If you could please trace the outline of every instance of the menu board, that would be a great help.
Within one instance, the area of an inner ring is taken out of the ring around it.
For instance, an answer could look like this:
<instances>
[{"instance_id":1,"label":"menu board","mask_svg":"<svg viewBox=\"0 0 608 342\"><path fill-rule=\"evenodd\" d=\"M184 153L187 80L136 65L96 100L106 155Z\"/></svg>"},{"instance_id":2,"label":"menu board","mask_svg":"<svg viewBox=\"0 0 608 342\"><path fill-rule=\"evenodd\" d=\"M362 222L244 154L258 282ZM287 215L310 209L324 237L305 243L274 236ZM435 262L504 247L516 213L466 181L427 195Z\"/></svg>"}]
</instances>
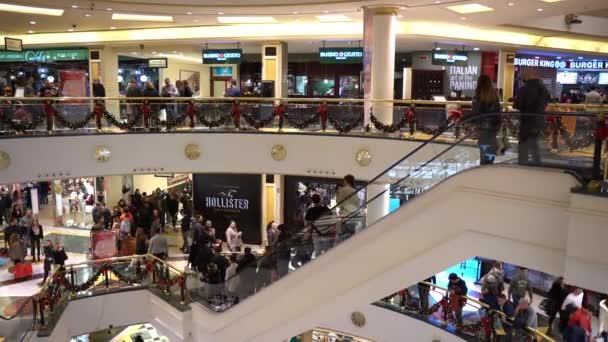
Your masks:
<instances>
[{"instance_id":1,"label":"menu board","mask_svg":"<svg viewBox=\"0 0 608 342\"><path fill-rule=\"evenodd\" d=\"M600 73L599 76L598 84L603 85L608 84L608 73Z\"/></svg>"},{"instance_id":2,"label":"menu board","mask_svg":"<svg viewBox=\"0 0 608 342\"><path fill-rule=\"evenodd\" d=\"M577 84L578 78L578 73L574 72L558 72L557 75L557 83L562 84Z\"/></svg>"}]
</instances>

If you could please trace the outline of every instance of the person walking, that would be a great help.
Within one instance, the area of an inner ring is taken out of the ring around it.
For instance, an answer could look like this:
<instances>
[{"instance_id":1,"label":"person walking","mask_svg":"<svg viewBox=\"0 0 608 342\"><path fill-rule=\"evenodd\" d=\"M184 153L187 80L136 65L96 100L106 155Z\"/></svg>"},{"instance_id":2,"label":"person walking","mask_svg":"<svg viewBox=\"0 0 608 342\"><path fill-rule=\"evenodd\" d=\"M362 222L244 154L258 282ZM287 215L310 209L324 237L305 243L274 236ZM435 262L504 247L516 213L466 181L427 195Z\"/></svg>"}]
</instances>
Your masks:
<instances>
[{"instance_id":1,"label":"person walking","mask_svg":"<svg viewBox=\"0 0 608 342\"><path fill-rule=\"evenodd\" d=\"M165 202L166 203L167 213L169 218L168 222L170 222L172 226L173 229L176 230L177 217L179 208L179 200L177 194L174 192L170 194L167 194ZM189 213L184 213L190 216L191 214Z\"/></svg>"},{"instance_id":2,"label":"person walking","mask_svg":"<svg viewBox=\"0 0 608 342\"><path fill-rule=\"evenodd\" d=\"M226 270L225 278L225 282L226 290L229 296L237 296L237 292L239 283L239 277L237 274L237 269L238 265L237 260L237 254L231 254L229 258L230 264Z\"/></svg>"},{"instance_id":3,"label":"person walking","mask_svg":"<svg viewBox=\"0 0 608 342\"><path fill-rule=\"evenodd\" d=\"M451 309L454 311L455 317L457 321L458 326L462 326L463 322L463 309L467 301L466 296L468 292L468 289L465 281L458 277L455 273L451 273L448 278L449 278L448 291L448 297ZM444 320L447 313L445 311L444 316Z\"/></svg>"},{"instance_id":4,"label":"person walking","mask_svg":"<svg viewBox=\"0 0 608 342\"><path fill-rule=\"evenodd\" d=\"M225 97L240 97L241 95L241 89L238 87L237 82L234 78L230 82L229 88L227 90L226 88Z\"/></svg>"},{"instance_id":5,"label":"person walking","mask_svg":"<svg viewBox=\"0 0 608 342\"><path fill-rule=\"evenodd\" d=\"M277 242L279 236L278 225L275 221L272 221L267 224L266 233L267 231L267 246L274 248Z\"/></svg>"},{"instance_id":6,"label":"person walking","mask_svg":"<svg viewBox=\"0 0 608 342\"><path fill-rule=\"evenodd\" d=\"M545 124L544 114L551 97L546 87L540 79L531 78L526 80L524 86L520 88L518 95L514 100L514 107L520 111L520 120L518 158L519 163L523 165L530 163L530 156L533 163L540 163L539 137Z\"/></svg>"},{"instance_id":7,"label":"person walking","mask_svg":"<svg viewBox=\"0 0 608 342\"><path fill-rule=\"evenodd\" d=\"M9 250L9 257L12 262L16 265L21 263L25 261L26 254L26 250L24 241L22 237L19 233L12 233L9 238L8 248Z\"/></svg>"},{"instance_id":8,"label":"person walking","mask_svg":"<svg viewBox=\"0 0 608 342\"><path fill-rule=\"evenodd\" d=\"M143 101L150 106L151 112L148 114L144 114L143 121L144 119L144 126L147 128L151 126L154 123L153 116L156 116L159 110L159 105L157 100L149 99ZM158 92L151 81L146 81L143 91L143 96L147 98L152 98L159 97Z\"/></svg>"},{"instance_id":9,"label":"person walking","mask_svg":"<svg viewBox=\"0 0 608 342\"><path fill-rule=\"evenodd\" d=\"M498 150L498 141L497 137L501 126L501 115L499 114L501 110L497 91L493 86L490 77L486 75L481 75L478 79L475 95L472 105L472 115L482 116L477 120L479 123L479 135L478 142L480 153L480 164L493 164Z\"/></svg>"},{"instance_id":10,"label":"person walking","mask_svg":"<svg viewBox=\"0 0 608 342\"><path fill-rule=\"evenodd\" d=\"M226 239L229 250L233 252L236 251L240 251L241 248L243 243L242 242L242 232L239 232L236 224L235 221L230 221L230 224L226 231Z\"/></svg>"},{"instance_id":11,"label":"person walking","mask_svg":"<svg viewBox=\"0 0 608 342\"><path fill-rule=\"evenodd\" d=\"M278 237L277 242L275 246L275 250L277 263L277 277L279 278L283 277L288 274L293 242L291 233L287 225L281 224L278 228Z\"/></svg>"},{"instance_id":12,"label":"person walking","mask_svg":"<svg viewBox=\"0 0 608 342\"><path fill-rule=\"evenodd\" d=\"M188 214L184 213L184 214L181 221L181 227L182 245L181 249L184 253L188 254L190 251L190 241L189 243L190 235L191 218Z\"/></svg>"},{"instance_id":13,"label":"person walking","mask_svg":"<svg viewBox=\"0 0 608 342\"><path fill-rule=\"evenodd\" d=\"M143 92L137 83L135 77L131 77L128 85L125 92L125 96L128 98L134 98L143 97ZM131 116L129 119L134 120L137 114L138 109L140 100L127 100L127 114Z\"/></svg>"},{"instance_id":14,"label":"person walking","mask_svg":"<svg viewBox=\"0 0 608 342\"><path fill-rule=\"evenodd\" d=\"M43 249L44 261L43 267L44 273L44 278L42 282L40 285L44 284L46 281L54 263L54 249L53 244L51 240L46 240L46 243Z\"/></svg>"},{"instance_id":15,"label":"person walking","mask_svg":"<svg viewBox=\"0 0 608 342\"><path fill-rule=\"evenodd\" d=\"M65 251L64 247L58 240L55 244L55 249L54 247L53 254L54 266L60 269L62 269L65 265L66 260L68 259L68 255Z\"/></svg>"}]
</instances>

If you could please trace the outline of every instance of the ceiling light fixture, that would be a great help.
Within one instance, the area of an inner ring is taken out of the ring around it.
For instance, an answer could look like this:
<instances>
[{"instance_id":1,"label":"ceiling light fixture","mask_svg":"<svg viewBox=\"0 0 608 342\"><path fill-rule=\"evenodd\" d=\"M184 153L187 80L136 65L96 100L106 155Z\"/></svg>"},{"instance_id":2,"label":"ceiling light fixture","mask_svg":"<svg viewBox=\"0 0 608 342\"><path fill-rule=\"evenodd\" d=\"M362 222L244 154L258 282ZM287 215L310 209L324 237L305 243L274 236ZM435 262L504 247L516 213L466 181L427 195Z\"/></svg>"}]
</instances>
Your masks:
<instances>
[{"instance_id":1,"label":"ceiling light fixture","mask_svg":"<svg viewBox=\"0 0 608 342\"><path fill-rule=\"evenodd\" d=\"M185 13L188 15L192 15L193 13L189 11L190 12Z\"/></svg>"},{"instance_id":2,"label":"ceiling light fixture","mask_svg":"<svg viewBox=\"0 0 608 342\"><path fill-rule=\"evenodd\" d=\"M75 5L70 6L75 9L78 8L78 7L79 6Z\"/></svg>"},{"instance_id":3,"label":"ceiling light fixture","mask_svg":"<svg viewBox=\"0 0 608 342\"><path fill-rule=\"evenodd\" d=\"M157 54L157 52L155 51L150 52L153 54Z\"/></svg>"},{"instance_id":4,"label":"ceiling light fixture","mask_svg":"<svg viewBox=\"0 0 608 342\"><path fill-rule=\"evenodd\" d=\"M86 17L90 17L93 15L86 13L88 14L83 15Z\"/></svg>"},{"instance_id":5,"label":"ceiling light fixture","mask_svg":"<svg viewBox=\"0 0 608 342\"><path fill-rule=\"evenodd\" d=\"M481 49L478 47L473 48L474 51L478 51Z\"/></svg>"},{"instance_id":6,"label":"ceiling light fixture","mask_svg":"<svg viewBox=\"0 0 608 342\"><path fill-rule=\"evenodd\" d=\"M506 5L510 6L514 6L516 4L512 2L510 2Z\"/></svg>"},{"instance_id":7,"label":"ceiling light fixture","mask_svg":"<svg viewBox=\"0 0 608 342\"><path fill-rule=\"evenodd\" d=\"M542 8L538 8L538 9L536 10L540 12L544 10Z\"/></svg>"},{"instance_id":8,"label":"ceiling light fixture","mask_svg":"<svg viewBox=\"0 0 608 342\"><path fill-rule=\"evenodd\" d=\"M217 15L224 15L224 12L218 12Z\"/></svg>"},{"instance_id":9,"label":"ceiling light fixture","mask_svg":"<svg viewBox=\"0 0 608 342\"><path fill-rule=\"evenodd\" d=\"M220 23L229 24L246 24L273 23L277 22L274 17L266 16L231 16L227 17L217 17L217 19Z\"/></svg>"},{"instance_id":10,"label":"ceiling light fixture","mask_svg":"<svg viewBox=\"0 0 608 342\"><path fill-rule=\"evenodd\" d=\"M462 14L478 13L485 12L494 11L494 9L490 7L480 4L474 3L470 3L472 4L467 4L450 6L446 7L449 10Z\"/></svg>"},{"instance_id":11,"label":"ceiling light fixture","mask_svg":"<svg viewBox=\"0 0 608 342\"><path fill-rule=\"evenodd\" d=\"M405 16L401 14L399 14L395 17L399 18L403 18Z\"/></svg>"},{"instance_id":12,"label":"ceiling light fixture","mask_svg":"<svg viewBox=\"0 0 608 342\"><path fill-rule=\"evenodd\" d=\"M124 13L112 13L112 20L125 21L145 21L168 22L173 22L173 16L153 15L128 14Z\"/></svg>"},{"instance_id":13,"label":"ceiling light fixture","mask_svg":"<svg viewBox=\"0 0 608 342\"><path fill-rule=\"evenodd\" d=\"M433 3L438 4L442 3L440 2L442 1L436 1Z\"/></svg>"},{"instance_id":14,"label":"ceiling light fixture","mask_svg":"<svg viewBox=\"0 0 608 342\"><path fill-rule=\"evenodd\" d=\"M112 30L115 30L117 28L113 26L108 29Z\"/></svg>"},{"instance_id":15,"label":"ceiling light fixture","mask_svg":"<svg viewBox=\"0 0 608 342\"><path fill-rule=\"evenodd\" d=\"M114 9L112 8L106 8L107 11L111 11Z\"/></svg>"},{"instance_id":16,"label":"ceiling light fixture","mask_svg":"<svg viewBox=\"0 0 608 342\"><path fill-rule=\"evenodd\" d=\"M30 25L34 25L38 23L35 21L30 21L29 23Z\"/></svg>"},{"instance_id":17,"label":"ceiling light fixture","mask_svg":"<svg viewBox=\"0 0 608 342\"><path fill-rule=\"evenodd\" d=\"M459 18L462 20L466 20L468 18L464 17Z\"/></svg>"},{"instance_id":18,"label":"ceiling light fixture","mask_svg":"<svg viewBox=\"0 0 608 342\"><path fill-rule=\"evenodd\" d=\"M199 22L199 19L195 19L192 21L196 22Z\"/></svg>"},{"instance_id":19,"label":"ceiling light fixture","mask_svg":"<svg viewBox=\"0 0 608 342\"><path fill-rule=\"evenodd\" d=\"M74 32L74 30L75 29L71 28L66 31L70 32Z\"/></svg>"},{"instance_id":20,"label":"ceiling light fixture","mask_svg":"<svg viewBox=\"0 0 608 342\"><path fill-rule=\"evenodd\" d=\"M0 3L0 11L9 12L28 14L44 15L53 16L62 16L65 11L62 9L56 9L39 7L25 6L8 4L4 3Z\"/></svg>"},{"instance_id":21,"label":"ceiling light fixture","mask_svg":"<svg viewBox=\"0 0 608 342\"><path fill-rule=\"evenodd\" d=\"M295 15L299 14L299 12L295 11L291 13Z\"/></svg>"},{"instance_id":22,"label":"ceiling light fixture","mask_svg":"<svg viewBox=\"0 0 608 342\"><path fill-rule=\"evenodd\" d=\"M563 1L561 0L540 0L547 3L553 3Z\"/></svg>"},{"instance_id":23,"label":"ceiling light fixture","mask_svg":"<svg viewBox=\"0 0 608 342\"><path fill-rule=\"evenodd\" d=\"M342 14L332 14L330 15L320 15L316 16L319 21L324 22L346 22L351 20L350 18Z\"/></svg>"},{"instance_id":24,"label":"ceiling light fixture","mask_svg":"<svg viewBox=\"0 0 608 342\"><path fill-rule=\"evenodd\" d=\"M27 32L28 34L32 34L36 32L32 30L28 30Z\"/></svg>"}]
</instances>

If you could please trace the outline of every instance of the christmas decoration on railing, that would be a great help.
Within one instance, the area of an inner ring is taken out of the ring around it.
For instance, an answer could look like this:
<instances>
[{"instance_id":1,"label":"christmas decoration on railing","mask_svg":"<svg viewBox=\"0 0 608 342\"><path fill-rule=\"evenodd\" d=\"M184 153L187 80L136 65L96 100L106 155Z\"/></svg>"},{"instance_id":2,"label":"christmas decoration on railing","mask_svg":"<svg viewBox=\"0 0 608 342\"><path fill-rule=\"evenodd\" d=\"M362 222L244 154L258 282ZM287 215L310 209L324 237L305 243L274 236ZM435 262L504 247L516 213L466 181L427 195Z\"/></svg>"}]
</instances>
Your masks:
<instances>
[{"instance_id":1,"label":"christmas decoration on railing","mask_svg":"<svg viewBox=\"0 0 608 342\"><path fill-rule=\"evenodd\" d=\"M316 122L318 122L320 116L318 112L299 122L290 117L290 114L286 113L284 115L285 119L289 125L298 129L305 129Z\"/></svg>"},{"instance_id":2,"label":"christmas decoration on railing","mask_svg":"<svg viewBox=\"0 0 608 342\"><path fill-rule=\"evenodd\" d=\"M376 129L381 131L384 133L393 133L399 131L403 128L404 128L406 123L407 123L407 113L404 113L404 116L396 123L394 123L390 125L386 125L379 121L377 117L373 114L373 109L372 107L372 111L370 114L370 120L372 124L376 127Z\"/></svg>"},{"instance_id":3,"label":"christmas decoration on railing","mask_svg":"<svg viewBox=\"0 0 608 342\"><path fill-rule=\"evenodd\" d=\"M118 280L132 285L136 284L140 284L144 280L147 275L147 272L145 267L141 268L137 268L137 271L135 277L130 277L119 272L116 268L112 267L111 266L110 270L116 277Z\"/></svg>"},{"instance_id":4,"label":"christmas decoration on railing","mask_svg":"<svg viewBox=\"0 0 608 342\"><path fill-rule=\"evenodd\" d=\"M463 112L460 108L456 108L449 111L447 120L446 125L448 128L450 124L454 124L455 131L454 135L456 139L460 139L461 125L461 120L463 116Z\"/></svg>"},{"instance_id":5,"label":"christmas decoration on railing","mask_svg":"<svg viewBox=\"0 0 608 342\"><path fill-rule=\"evenodd\" d=\"M175 285L179 285L180 287L184 284L185 280L184 275L181 274L172 278L170 276L168 267L160 261L155 260L153 263L153 268L157 278L157 282L161 287L165 287L169 288Z\"/></svg>"},{"instance_id":6,"label":"christmas decoration on railing","mask_svg":"<svg viewBox=\"0 0 608 342\"><path fill-rule=\"evenodd\" d=\"M263 119L259 120L254 119L252 115L248 113L242 113L242 117L244 118L248 125L256 129L257 130L266 126L271 123L274 119L275 116L274 113L270 115Z\"/></svg>"},{"instance_id":7,"label":"christmas decoration on railing","mask_svg":"<svg viewBox=\"0 0 608 342\"><path fill-rule=\"evenodd\" d=\"M218 119L214 120L207 120L202 113L198 112L197 115L198 120L202 125L207 127L210 128L214 128L222 126L229 118L229 117L224 114L220 113Z\"/></svg>"},{"instance_id":8,"label":"christmas decoration on railing","mask_svg":"<svg viewBox=\"0 0 608 342\"><path fill-rule=\"evenodd\" d=\"M101 130L102 126L102 118L104 117L106 110L103 104L97 103L94 108L93 112L95 116L96 125L97 129Z\"/></svg>"},{"instance_id":9,"label":"christmas decoration on railing","mask_svg":"<svg viewBox=\"0 0 608 342\"><path fill-rule=\"evenodd\" d=\"M473 335L477 335L481 330L483 326L483 322L467 324L460 324L455 317L454 311L452 310L450 301L454 299L449 299L444 296L439 303L441 306L443 314L445 320L453 326L460 332L466 334ZM459 303L456 305L461 305L459 299Z\"/></svg>"},{"instance_id":10,"label":"christmas decoration on railing","mask_svg":"<svg viewBox=\"0 0 608 342\"><path fill-rule=\"evenodd\" d=\"M90 120L91 120L97 115L94 112L89 114L81 121L73 123L68 120L62 115L58 113L55 113L55 117L58 123L65 127L72 129L78 129L82 128L88 124Z\"/></svg>"},{"instance_id":11,"label":"christmas decoration on railing","mask_svg":"<svg viewBox=\"0 0 608 342\"><path fill-rule=\"evenodd\" d=\"M132 118L126 122L120 122L115 116L110 113L106 111L105 113L106 119L110 124L115 126L121 129L130 130L134 127L141 117L141 112L139 112L132 116Z\"/></svg>"},{"instance_id":12,"label":"christmas decoration on railing","mask_svg":"<svg viewBox=\"0 0 608 342\"><path fill-rule=\"evenodd\" d=\"M318 107L317 112L318 117L319 115L322 131L325 132L327 127L328 113L328 109L327 102L324 102Z\"/></svg>"},{"instance_id":13,"label":"christmas decoration on railing","mask_svg":"<svg viewBox=\"0 0 608 342\"><path fill-rule=\"evenodd\" d=\"M283 127L285 118L285 106L282 101L279 104L274 107L274 115L278 117L279 123L279 131L281 131Z\"/></svg>"},{"instance_id":14,"label":"christmas decoration on railing","mask_svg":"<svg viewBox=\"0 0 608 342\"><path fill-rule=\"evenodd\" d=\"M52 102L47 100L46 102L45 100L43 107L43 111L48 119L52 119L57 113L57 112L53 106Z\"/></svg>"},{"instance_id":15,"label":"christmas decoration on railing","mask_svg":"<svg viewBox=\"0 0 608 342\"><path fill-rule=\"evenodd\" d=\"M341 122L336 120L330 115L328 119L334 128L340 133L347 133L351 131L355 128L359 126L363 121L363 117L361 116L360 116L355 120L351 122Z\"/></svg>"},{"instance_id":16,"label":"christmas decoration on railing","mask_svg":"<svg viewBox=\"0 0 608 342\"><path fill-rule=\"evenodd\" d=\"M413 136L415 132L417 122L415 114L415 105L413 104L408 108L406 110L405 117L409 130L410 136Z\"/></svg>"},{"instance_id":17,"label":"christmas decoration on railing","mask_svg":"<svg viewBox=\"0 0 608 342\"><path fill-rule=\"evenodd\" d=\"M140 112L143 117L143 120L144 126L147 130L148 129L152 120L151 121L152 112L152 108L149 103L148 101L144 101L141 105L139 109Z\"/></svg>"},{"instance_id":18,"label":"christmas decoration on railing","mask_svg":"<svg viewBox=\"0 0 608 342\"><path fill-rule=\"evenodd\" d=\"M42 115L39 116L31 122L26 120L14 121L10 118L6 116L0 111L0 119L3 124L6 125L15 131L22 132L33 130L44 122L46 118Z\"/></svg>"},{"instance_id":19,"label":"christmas decoration on railing","mask_svg":"<svg viewBox=\"0 0 608 342\"><path fill-rule=\"evenodd\" d=\"M240 129L241 113L240 103L238 101L234 101L231 107L231 115L233 122L234 126L236 129Z\"/></svg>"},{"instance_id":20,"label":"christmas decoration on railing","mask_svg":"<svg viewBox=\"0 0 608 342\"><path fill-rule=\"evenodd\" d=\"M189 122L190 128L194 128L195 124L194 118L197 116L197 110L194 104L194 102L190 101L187 106L186 109L186 115L190 120L190 124Z\"/></svg>"}]
</instances>

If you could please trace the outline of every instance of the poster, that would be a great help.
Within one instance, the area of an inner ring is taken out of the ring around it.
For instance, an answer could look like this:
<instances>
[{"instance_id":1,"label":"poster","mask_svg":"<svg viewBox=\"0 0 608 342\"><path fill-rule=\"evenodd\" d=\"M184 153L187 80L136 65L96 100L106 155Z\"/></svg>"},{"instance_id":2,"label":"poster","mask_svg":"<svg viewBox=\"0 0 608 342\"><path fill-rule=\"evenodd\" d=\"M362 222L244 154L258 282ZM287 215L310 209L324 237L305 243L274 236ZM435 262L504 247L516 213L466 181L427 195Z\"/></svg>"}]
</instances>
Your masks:
<instances>
[{"instance_id":1,"label":"poster","mask_svg":"<svg viewBox=\"0 0 608 342\"><path fill-rule=\"evenodd\" d=\"M92 259L104 259L111 258L117 256L117 237L115 232L107 231L102 232L97 232L91 233L91 241Z\"/></svg>"},{"instance_id":2,"label":"poster","mask_svg":"<svg viewBox=\"0 0 608 342\"><path fill-rule=\"evenodd\" d=\"M86 80L87 76L85 71L81 70L59 70L59 87L61 96L68 97L86 97L87 82Z\"/></svg>"},{"instance_id":3,"label":"poster","mask_svg":"<svg viewBox=\"0 0 608 342\"><path fill-rule=\"evenodd\" d=\"M212 220L217 237L225 241L225 232L231 220L235 221L239 229L243 232L242 239L245 244L261 244L262 240L261 233L262 206L261 202L262 188L262 180L261 175L247 174L193 174L193 194L194 206L197 211L203 213L205 220Z\"/></svg>"}]
</instances>

